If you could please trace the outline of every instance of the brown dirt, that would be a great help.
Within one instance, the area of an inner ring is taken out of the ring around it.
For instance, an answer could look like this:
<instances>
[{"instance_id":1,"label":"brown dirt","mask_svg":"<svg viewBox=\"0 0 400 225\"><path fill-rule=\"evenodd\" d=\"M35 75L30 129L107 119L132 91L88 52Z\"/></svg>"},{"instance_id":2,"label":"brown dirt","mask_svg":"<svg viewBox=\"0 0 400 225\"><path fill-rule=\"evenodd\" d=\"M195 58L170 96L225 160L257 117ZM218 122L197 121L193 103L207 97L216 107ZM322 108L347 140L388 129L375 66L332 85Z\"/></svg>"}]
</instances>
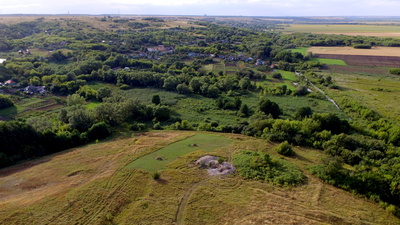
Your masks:
<instances>
[{"instance_id":1,"label":"brown dirt","mask_svg":"<svg viewBox=\"0 0 400 225\"><path fill-rule=\"evenodd\" d=\"M360 56L358 55L369 56L395 56L400 57L400 48L394 47L374 47L370 49L355 49L352 47L312 47L307 50L313 53L318 55L322 54L327 55L325 54L346 55L355 55Z\"/></svg>"},{"instance_id":2,"label":"brown dirt","mask_svg":"<svg viewBox=\"0 0 400 225\"><path fill-rule=\"evenodd\" d=\"M400 57L382 56L377 56L355 55L350 55L328 54L319 54L315 56L319 58L337 59L345 61L347 65L354 66L360 66L379 67L400 67Z\"/></svg>"}]
</instances>

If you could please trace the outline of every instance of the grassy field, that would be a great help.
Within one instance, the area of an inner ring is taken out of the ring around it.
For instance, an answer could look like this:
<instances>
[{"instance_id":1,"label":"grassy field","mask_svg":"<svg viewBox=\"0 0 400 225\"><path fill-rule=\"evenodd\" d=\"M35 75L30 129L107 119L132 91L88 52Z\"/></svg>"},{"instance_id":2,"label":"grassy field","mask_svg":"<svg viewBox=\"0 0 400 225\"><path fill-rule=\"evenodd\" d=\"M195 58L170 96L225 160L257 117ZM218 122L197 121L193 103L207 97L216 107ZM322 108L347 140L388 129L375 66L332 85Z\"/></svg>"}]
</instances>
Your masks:
<instances>
[{"instance_id":1,"label":"grassy field","mask_svg":"<svg viewBox=\"0 0 400 225\"><path fill-rule=\"evenodd\" d=\"M307 52L309 48L307 47L298 47L300 48L291 49L287 49L290 50L293 54L294 52L298 52L300 53L304 56Z\"/></svg>"},{"instance_id":2,"label":"grassy field","mask_svg":"<svg viewBox=\"0 0 400 225\"><path fill-rule=\"evenodd\" d=\"M221 62L219 63L204 65L198 70L205 72L206 73L212 72L215 73L217 73L221 71L225 73L225 65Z\"/></svg>"},{"instance_id":3,"label":"grassy field","mask_svg":"<svg viewBox=\"0 0 400 225\"><path fill-rule=\"evenodd\" d=\"M328 95L337 102L339 102L341 98L346 97L355 100L384 116L390 118L395 121L400 122L400 105L398 104L400 89L400 81L398 76L384 75L378 75L356 74L356 72L350 74L346 73L336 73L329 71L323 71L324 75L330 75L333 79L342 89L341 91L329 89L326 89ZM381 88L383 91L371 90L374 88Z\"/></svg>"},{"instance_id":4,"label":"grassy field","mask_svg":"<svg viewBox=\"0 0 400 225\"><path fill-rule=\"evenodd\" d=\"M370 49L356 49L352 47L312 47L307 50L310 51L314 54L327 54L348 55L356 55L377 56L400 56L400 53L399 48L393 47L374 47Z\"/></svg>"},{"instance_id":5,"label":"grassy field","mask_svg":"<svg viewBox=\"0 0 400 225\"><path fill-rule=\"evenodd\" d=\"M366 25L321 25L299 24L293 24L288 27L284 27L284 32L306 32L317 33L336 34L357 35L370 36L393 37L400 37L400 27L396 26L388 26Z\"/></svg>"},{"instance_id":6,"label":"grassy field","mask_svg":"<svg viewBox=\"0 0 400 225\"><path fill-rule=\"evenodd\" d=\"M208 134L197 134L182 141L176 142L161 149L157 151L142 157L134 161L126 167L130 169L139 168L149 172L153 172L166 169L168 164L172 162L182 156L187 154L198 150L208 152L210 152L222 147L229 145L232 141L226 138L226 137ZM162 161L155 160L159 157L162 158ZM198 147L191 146L197 143Z\"/></svg>"},{"instance_id":7,"label":"grassy field","mask_svg":"<svg viewBox=\"0 0 400 225\"><path fill-rule=\"evenodd\" d=\"M398 224L400 220L385 211L378 204L331 186L310 175L305 168L309 165L321 163L322 151L311 149L294 147L297 157L284 158L302 170L307 175L307 182L302 185L289 188L274 186L266 182L245 180L236 174L221 178L208 176L207 172L196 167L192 162L207 154L215 154L230 159L232 154L243 149L266 152L274 157L278 157L274 149L278 144L245 136L229 134L217 134L232 142L225 142L224 147L211 152L197 151L182 156L170 164L166 170L161 171L160 180L153 180L149 172L138 169L130 169L125 166L150 153L164 149L199 132L154 132L135 135L132 139L121 137L73 149L20 164L0 170L0 224L187 224L265 224L265 221L271 221L275 224L347 224ZM212 136L216 135L212 133L200 133Z\"/></svg>"},{"instance_id":8,"label":"grassy field","mask_svg":"<svg viewBox=\"0 0 400 225\"><path fill-rule=\"evenodd\" d=\"M348 65L342 60L332 59L316 58L312 58L311 61L319 62L323 63L327 65L344 65L342 66Z\"/></svg>"}]
</instances>

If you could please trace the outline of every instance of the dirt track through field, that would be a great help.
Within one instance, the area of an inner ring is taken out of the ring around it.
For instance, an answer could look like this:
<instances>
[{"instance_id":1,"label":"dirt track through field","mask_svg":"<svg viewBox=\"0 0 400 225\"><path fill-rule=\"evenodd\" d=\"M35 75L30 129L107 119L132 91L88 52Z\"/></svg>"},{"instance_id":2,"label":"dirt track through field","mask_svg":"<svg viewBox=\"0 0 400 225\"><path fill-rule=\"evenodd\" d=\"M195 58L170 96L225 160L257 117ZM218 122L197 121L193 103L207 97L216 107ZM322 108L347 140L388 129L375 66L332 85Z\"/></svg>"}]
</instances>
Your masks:
<instances>
[{"instance_id":1,"label":"dirt track through field","mask_svg":"<svg viewBox=\"0 0 400 225\"><path fill-rule=\"evenodd\" d=\"M193 193L196 189L197 188L208 181L214 177L210 177L193 185L187 190L181 199L178 205L178 207L176 215L176 224L179 225L183 225L184 217L184 213L188 204L189 200Z\"/></svg>"}]
</instances>

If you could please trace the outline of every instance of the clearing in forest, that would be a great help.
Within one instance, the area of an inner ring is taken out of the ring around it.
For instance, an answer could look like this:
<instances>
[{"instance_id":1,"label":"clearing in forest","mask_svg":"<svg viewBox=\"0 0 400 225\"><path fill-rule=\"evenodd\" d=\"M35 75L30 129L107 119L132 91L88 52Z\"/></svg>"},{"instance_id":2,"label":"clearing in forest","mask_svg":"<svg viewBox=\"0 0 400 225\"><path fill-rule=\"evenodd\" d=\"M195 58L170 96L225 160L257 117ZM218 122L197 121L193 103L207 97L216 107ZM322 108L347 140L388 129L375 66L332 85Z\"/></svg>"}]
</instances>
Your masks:
<instances>
[{"instance_id":1,"label":"clearing in forest","mask_svg":"<svg viewBox=\"0 0 400 225\"><path fill-rule=\"evenodd\" d=\"M216 149L229 145L232 141L227 138L226 137L208 134L197 134L182 141L176 142L161 149L155 152L151 153L136 160L126 167L131 169L135 168L139 168L150 172L154 172L159 170L166 169L166 165L172 162L177 159L177 158L194 151L200 150L208 152L214 151Z\"/></svg>"}]
</instances>

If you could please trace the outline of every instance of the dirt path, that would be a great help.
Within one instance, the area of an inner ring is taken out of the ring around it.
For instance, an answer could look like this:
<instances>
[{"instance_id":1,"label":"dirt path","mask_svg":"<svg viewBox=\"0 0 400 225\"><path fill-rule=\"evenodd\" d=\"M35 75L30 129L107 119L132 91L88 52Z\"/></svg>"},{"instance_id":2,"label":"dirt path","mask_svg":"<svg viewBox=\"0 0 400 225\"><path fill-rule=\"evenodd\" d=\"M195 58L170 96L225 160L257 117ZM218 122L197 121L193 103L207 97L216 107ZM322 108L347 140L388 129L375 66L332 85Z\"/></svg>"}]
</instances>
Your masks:
<instances>
[{"instance_id":1,"label":"dirt path","mask_svg":"<svg viewBox=\"0 0 400 225\"><path fill-rule=\"evenodd\" d=\"M183 225L184 215L184 213L188 204L190 198L195 190L201 185L212 179L214 177L210 177L197 183L191 186L185 193L181 199L178 205L178 207L176 215L176 224L179 225Z\"/></svg>"}]
</instances>

